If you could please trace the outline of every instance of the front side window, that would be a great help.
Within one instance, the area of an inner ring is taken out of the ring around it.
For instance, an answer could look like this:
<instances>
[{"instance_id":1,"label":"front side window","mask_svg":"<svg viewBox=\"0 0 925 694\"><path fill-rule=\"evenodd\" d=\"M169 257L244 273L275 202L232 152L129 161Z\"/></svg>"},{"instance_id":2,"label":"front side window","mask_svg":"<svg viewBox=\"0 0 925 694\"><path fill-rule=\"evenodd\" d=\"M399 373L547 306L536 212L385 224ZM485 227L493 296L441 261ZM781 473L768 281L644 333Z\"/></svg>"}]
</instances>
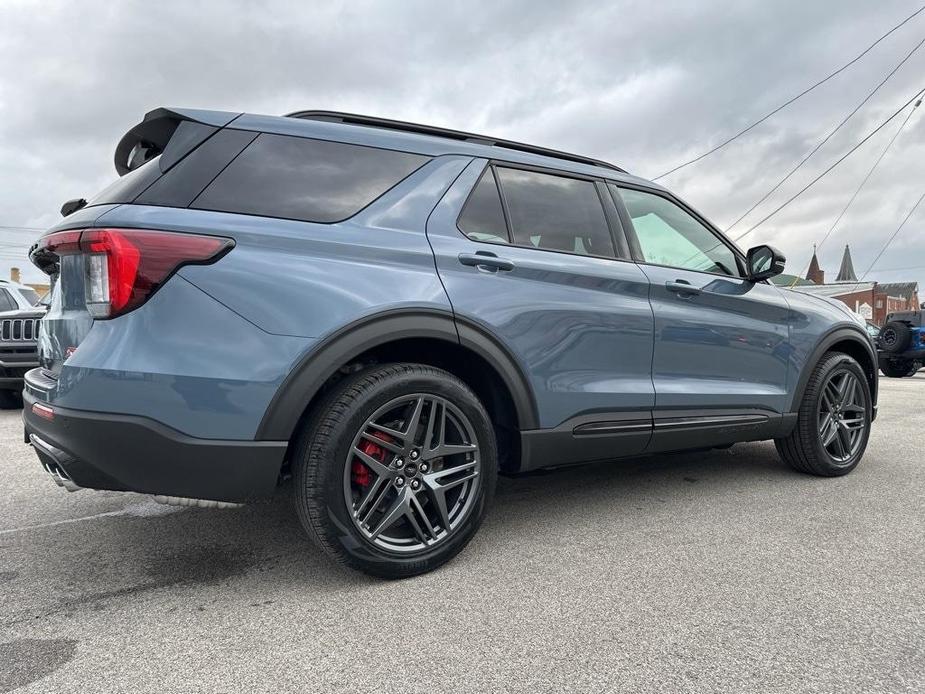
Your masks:
<instances>
[{"instance_id":1,"label":"front side window","mask_svg":"<svg viewBox=\"0 0 925 694\"><path fill-rule=\"evenodd\" d=\"M498 167L497 173L510 218L511 232L515 244L519 245L586 255L615 257L614 245L595 184L590 181L531 171Z\"/></svg>"},{"instance_id":2,"label":"front side window","mask_svg":"<svg viewBox=\"0 0 925 694\"><path fill-rule=\"evenodd\" d=\"M337 142L263 133L258 136L196 199L191 206L195 208L326 223L340 221L352 216L431 159L422 155Z\"/></svg>"},{"instance_id":3,"label":"front side window","mask_svg":"<svg viewBox=\"0 0 925 694\"><path fill-rule=\"evenodd\" d=\"M611 186L612 190L622 198L630 215L644 261L648 263L696 271L735 276L741 276L734 252L709 229L673 202L654 194L630 189L621 189Z\"/></svg>"}]
</instances>

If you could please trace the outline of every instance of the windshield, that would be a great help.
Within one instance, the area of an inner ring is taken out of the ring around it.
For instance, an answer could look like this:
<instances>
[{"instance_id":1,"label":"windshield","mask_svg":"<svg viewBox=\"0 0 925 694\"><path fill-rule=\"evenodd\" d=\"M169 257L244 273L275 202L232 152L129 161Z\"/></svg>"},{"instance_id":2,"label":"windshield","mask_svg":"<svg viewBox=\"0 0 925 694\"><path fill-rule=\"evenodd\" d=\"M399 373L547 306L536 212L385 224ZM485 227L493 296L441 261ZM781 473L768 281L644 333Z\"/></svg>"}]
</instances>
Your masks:
<instances>
[{"instance_id":1,"label":"windshield","mask_svg":"<svg viewBox=\"0 0 925 694\"><path fill-rule=\"evenodd\" d=\"M28 303L31 306L37 306L40 302L40 298L37 292L32 289L28 288L19 288L18 291Z\"/></svg>"}]
</instances>

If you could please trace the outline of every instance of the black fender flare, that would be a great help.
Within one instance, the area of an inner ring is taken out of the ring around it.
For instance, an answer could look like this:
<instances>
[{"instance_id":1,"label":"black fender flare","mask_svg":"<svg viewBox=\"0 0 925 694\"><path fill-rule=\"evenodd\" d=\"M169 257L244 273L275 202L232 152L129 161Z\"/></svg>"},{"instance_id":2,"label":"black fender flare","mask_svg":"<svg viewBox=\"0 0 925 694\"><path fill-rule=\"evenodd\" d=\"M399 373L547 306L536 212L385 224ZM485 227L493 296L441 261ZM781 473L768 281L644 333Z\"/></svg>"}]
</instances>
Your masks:
<instances>
[{"instance_id":1,"label":"black fender flare","mask_svg":"<svg viewBox=\"0 0 925 694\"><path fill-rule=\"evenodd\" d=\"M877 367L878 363L877 354L867 333L860 328L842 326L833 329L823 335L805 363L796 386L789 410L794 413L798 411L811 374L825 353L829 351L833 345L841 342L850 341L857 344L869 356L871 368L871 378L870 382L872 405L876 406L878 391Z\"/></svg>"},{"instance_id":2,"label":"black fender flare","mask_svg":"<svg viewBox=\"0 0 925 694\"><path fill-rule=\"evenodd\" d=\"M283 381L269 405L257 430L256 440L290 440L306 408L324 384L339 368L367 350L399 340L410 338L431 338L459 345L476 353L494 368L510 393L516 410L518 425L521 430L538 428L538 416L533 393L523 369L511 352L478 324L455 317L450 311L426 308L390 310L361 318L325 337L306 354Z\"/></svg>"}]
</instances>

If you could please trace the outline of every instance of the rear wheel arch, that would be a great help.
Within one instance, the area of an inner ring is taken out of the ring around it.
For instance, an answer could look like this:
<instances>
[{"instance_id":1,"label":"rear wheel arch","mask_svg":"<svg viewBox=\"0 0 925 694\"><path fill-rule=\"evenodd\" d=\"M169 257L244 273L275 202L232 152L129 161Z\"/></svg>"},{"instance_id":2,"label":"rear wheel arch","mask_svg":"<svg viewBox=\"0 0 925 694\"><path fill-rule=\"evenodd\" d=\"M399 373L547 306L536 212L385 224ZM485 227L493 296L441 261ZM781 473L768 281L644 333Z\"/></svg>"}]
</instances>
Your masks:
<instances>
[{"instance_id":1,"label":"rear wheel arch","mask_svg":"<svg viewBox=\"0 0 925 694\"><path fill-rule=\"evenodd\" d=\"M459 377L478 395L495 422L503 469L516 469L519 465L519 430L538 428L538 422L535 401L526 376L513 355L478 325L457 319L449 312L430 309L392 310L362 319L328 337L301 360L285 380L265 413L257 433L257 440L292 440L300 425L330 386L345 374L369 364L397 362L423 363L443 369Z\"/></svg>"}]
</instances>

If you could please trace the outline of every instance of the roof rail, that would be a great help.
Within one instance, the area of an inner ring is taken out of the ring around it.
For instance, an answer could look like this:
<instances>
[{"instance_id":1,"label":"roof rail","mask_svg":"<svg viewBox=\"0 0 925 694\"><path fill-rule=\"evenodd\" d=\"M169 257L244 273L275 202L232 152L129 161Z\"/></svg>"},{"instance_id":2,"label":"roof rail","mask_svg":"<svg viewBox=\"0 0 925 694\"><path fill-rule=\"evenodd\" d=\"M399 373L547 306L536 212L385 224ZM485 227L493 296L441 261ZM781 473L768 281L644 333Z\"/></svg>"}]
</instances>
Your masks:
<instances>
[{"instance_id":1,"label":"roof rail","mask_svg":"<svg viewBox=\"0 0 925 694\"><path fill-rule=\"evenodd\" d=\"M541 155L583 164L608 168L626 174L624 169L605 161L552 149L481 135L434 126L350 113L319 110L305 110L286 114L286 116L301 119L343 123L388 129L440 137L515 150L528 153Z\"/></svg>"}]
</instances>

